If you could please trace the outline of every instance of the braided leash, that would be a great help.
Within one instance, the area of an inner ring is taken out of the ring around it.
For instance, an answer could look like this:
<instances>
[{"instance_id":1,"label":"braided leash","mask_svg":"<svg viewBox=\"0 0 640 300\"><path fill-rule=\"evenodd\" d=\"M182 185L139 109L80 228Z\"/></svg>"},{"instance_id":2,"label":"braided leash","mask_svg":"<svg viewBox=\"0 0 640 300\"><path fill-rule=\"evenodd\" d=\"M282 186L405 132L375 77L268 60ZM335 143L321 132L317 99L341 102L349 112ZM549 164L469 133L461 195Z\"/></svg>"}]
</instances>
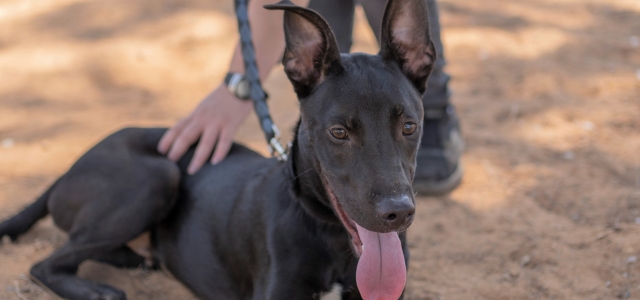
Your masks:
<instances>
[{"instance_id":1,"label":"braided leash","mask_svg":"<svg viewBox=\"0 0 640 300\"><path fill-rule=\"evenodd\" d=\"M286 161L288 157L285 149L280 142L280 133L277 127L274 123L270 115L268 107L266 103L266 95L262 87L260 80L259 73L255 57L255 52L252 40L252 35L249 22L248 9L248 4L249 0L235 0L236 18L237 16L243 60L245 67L245 77L250 86L250 96L253 101L255 111L259 119L260 124L268 143L271 154L276 157L281 161Z\"/></svg>"}]
</instances>

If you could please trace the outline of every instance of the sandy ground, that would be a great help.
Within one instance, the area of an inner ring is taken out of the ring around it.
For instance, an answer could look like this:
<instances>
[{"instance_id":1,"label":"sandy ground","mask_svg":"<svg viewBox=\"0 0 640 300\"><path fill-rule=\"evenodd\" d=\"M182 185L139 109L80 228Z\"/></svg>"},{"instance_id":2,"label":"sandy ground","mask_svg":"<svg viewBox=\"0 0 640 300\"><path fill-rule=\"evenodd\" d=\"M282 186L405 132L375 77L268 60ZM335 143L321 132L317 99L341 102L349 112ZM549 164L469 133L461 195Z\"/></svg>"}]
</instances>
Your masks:
<instances>
[{"instance_id":1,"label":"sandy ground","mask_svg":"<svg viewBox=\"0 0 640 300\"><path fill-rule=\"evenodd\" d=\"M468 148L463 159L466 169L463 186L446 198L418 198L418 216L408 233L412 255L407 294L409 299L640 299L640 67L640 3L636 0L490 0L480 1L450 0L440 1L448 68L453 77L454 101L460 112ZM36 197L94 143L122 126L169 126L187 114L223 76L236 38L231 1L173 0L0 0L0 220L12 215ZM64 243L66 237L47 217L15 244L0 244L0 299L55 299L25 278L30 266ZM107 282L125 290L131 299L194 299L187 290L165 273L117 269L95 263L84 263L80 271L82 277ZM297 117L297 103L282 71L277 69L266 84L272 96L271 109L280 128L291 128ZM240 131L238 140L264 153L265 147L254 117ZM372 34L360 17L357 23L355 51L376 52Z\"/></svg>"}]
</instances>

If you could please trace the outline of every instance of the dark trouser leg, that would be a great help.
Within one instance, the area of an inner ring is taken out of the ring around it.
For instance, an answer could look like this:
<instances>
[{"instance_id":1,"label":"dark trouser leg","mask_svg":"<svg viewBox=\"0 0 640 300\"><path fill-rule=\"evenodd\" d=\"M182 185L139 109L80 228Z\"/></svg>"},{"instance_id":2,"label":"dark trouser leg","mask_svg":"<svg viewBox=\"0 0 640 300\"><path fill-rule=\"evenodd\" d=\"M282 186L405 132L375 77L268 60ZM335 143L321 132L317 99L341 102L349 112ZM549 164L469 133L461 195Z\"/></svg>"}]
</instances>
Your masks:
<instances>
[{"instance_id":1,"label":"dark trouser leg","mask_svg":"<svg viewBox=\"0 0 640 300\"><path fill-rule=\"evenodd\" d=\"M423 98L424 107L441 107L449 104L449 96L448 83L451 77L443 71L446 65L446 61L444 57L444 51L441 36L441 32L438 7L435 0L427 0L427 3L429 11L429 18L431 37L437 52L437 57L434 70L428 81L428 87Z\"/></svg>"},{"instance_id":2,"label":"dark trouser leg","mask_svg":"<svg viewBox=\"0 0 640 300\"><path fill-rule=\"evenodd\" d=\"M130 249L126 246L122 246L122 247L106 253L96 256L93 260L103 263L111 265L118 268L123 268L134 269L140 267L145 267L145 258L137 254Z\"/></svg>"},{"instance_id":3,"label":"dark trouser leg","mask_svg":"<svg viewBox=\"0 0 640 300\"><path fill-rule=\"evenodd\" d=\"M435 0L426 0L429 11L429 18L431 37L437 52L437 57L434 70L428 81L428 87L423 99L424 107L441 107L449 104L449 97L448 84L450 76L443 71L446 64L443 47L441 39L439 15L437 4ZM387 0L358 0L362 6L367 17L367 19L379 43L380 40L380 33L382 25L382 21Z\"/></svg>"},{"instance_id":4,"label":"dark trouser leg","mask_svg":"<svg viewBox=\"0 0 640 300\"><path fill-rule=\"evenodd\" d=\"M310 0L308 8L312 9L322 15L328 23L334 32L341 53L348 53L352 45L352 36L355 5L354 0Z\"/></svg>"},{"instance_id":5,"label":"dark trouser leg","mask_svg":"<svg viewBox=\"0 0 640 300\"><path fill-rule=\"evenodd\" d=\"M425 116L421 146L418 154L416 174L413 186L415 190L424 195L438 195L445 194L455 189L461 182L463 171L460 160L464 147L457 115L454 107L450 102L450 91L448 87L450 76L443 71L446 63L442 41L438 7L435 0L427 0L431 37L438 55L435 64L435 68L428 81L428 85L423 100L425 111Z\"/></svg>"}]
</instances>

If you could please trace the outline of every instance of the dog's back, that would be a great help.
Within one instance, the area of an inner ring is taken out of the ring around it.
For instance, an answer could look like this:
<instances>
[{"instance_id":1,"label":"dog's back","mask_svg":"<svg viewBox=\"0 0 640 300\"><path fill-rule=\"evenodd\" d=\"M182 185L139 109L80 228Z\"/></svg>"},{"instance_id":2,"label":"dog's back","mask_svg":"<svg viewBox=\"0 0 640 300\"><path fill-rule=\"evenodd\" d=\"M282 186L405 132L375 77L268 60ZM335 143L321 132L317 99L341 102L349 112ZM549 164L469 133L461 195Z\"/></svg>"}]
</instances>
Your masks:
<instances>
[{"instance_id":1,"label":"dog's back","mask_svg":"<svg viewBox=\"0 0 640 300\"><path fill-rule=\"evenodd\" d=\"M115 206L130 204L132 194L139 194L143 198L148 195L161 196L155 197L153 201L165 202L164 206L171 207L177 195L176 189L180 180L180 172L178 167L158 154L154 145L166 130L161 128L126 128L112 134L90 149L33 204L16 216L0 225L0 236L7 235L13 240L26 231L38 220L50 213L56 225L67 232L71 231L75 221L79 218L92 219L97 216L88 213L92 211L91 205L101 205L97 211L107 211ZM167 214L166 208L161 214ZM162 216L153 219L159 221Z\"/></svg>"}]
</instances>

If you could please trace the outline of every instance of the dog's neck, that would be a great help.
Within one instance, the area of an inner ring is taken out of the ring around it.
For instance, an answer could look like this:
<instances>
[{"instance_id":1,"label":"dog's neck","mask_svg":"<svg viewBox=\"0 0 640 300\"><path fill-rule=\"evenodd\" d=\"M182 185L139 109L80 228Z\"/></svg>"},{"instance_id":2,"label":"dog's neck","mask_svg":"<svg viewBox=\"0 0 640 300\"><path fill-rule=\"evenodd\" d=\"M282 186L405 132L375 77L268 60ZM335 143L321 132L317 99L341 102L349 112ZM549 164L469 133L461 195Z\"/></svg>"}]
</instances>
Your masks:
<instances>
[{"instance_id":1,"label":"dog's neck","mask_svg":"<svg viewBox=\"0 0 640 300\"><path fill-rule=\"evenodd\" d=\"M332 223L339 225L341 224L333 209L328 195L325 189L321 178L320 169L314 157L300 146L300 120L296 127L288 162L287 163L292 182L292 191L293 195L300 203L306 212L315 218L325 222Z\"/></svg>"}]
</instances>

